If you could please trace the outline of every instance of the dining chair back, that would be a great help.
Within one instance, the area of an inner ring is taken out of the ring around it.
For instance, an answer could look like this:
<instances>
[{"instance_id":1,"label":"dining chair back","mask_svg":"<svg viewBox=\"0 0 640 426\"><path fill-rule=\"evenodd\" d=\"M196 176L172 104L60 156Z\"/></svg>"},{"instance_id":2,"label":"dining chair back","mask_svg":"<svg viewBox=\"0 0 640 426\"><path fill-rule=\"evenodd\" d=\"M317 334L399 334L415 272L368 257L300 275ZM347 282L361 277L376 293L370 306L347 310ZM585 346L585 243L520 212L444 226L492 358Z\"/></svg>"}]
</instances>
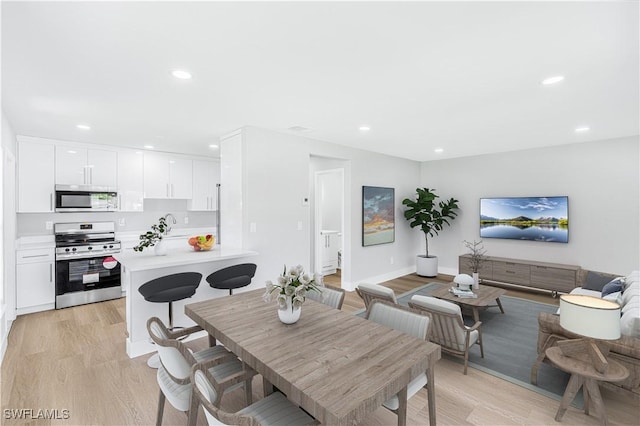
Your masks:
<instances>
[{"instance_id":1,"label":"dining chair back","mask_svg":"<svg viewBox=\"0 0 640 426\"><path fill-rule=\"evenodd\" d=\"M401 305L381 300L373 300L366 316L367 319L412 336L423 340L427 340L430 326L430 318L416 311ZM428 379L426 371L412 380L407 387L407 401L421 389L427 385ZM383 403L384 407L398 414L400 407L400 397L396 395Z\"/></svg>"},{"instance_id":2,"label":"dining chair back","mask_svg":"<svg viewBox=\"0 0 640 426\"><path fill-rule=\"evenodd\" d=\"M368 310L373 300L385 300L397 305L397 300L395 294L393 290L387 287L378 284L362 283L357 286L356 291L358 295L362 298L365 304L366 309Z\"/></svg>"},{"instance_id":3,"label":"dining chair back","mask_svg":"<svg viewBox=\"0 0 640 426\"><path fill-rule=\"evenodd\" d=\"M327 305L332 307L336 309L341 309L345 296L345 291L344 289L328 285L324 285L326 286L320 288L321 292L313 291L308 291L305 296L305 298L309 298L316 301Z\"/></svg>"},{"instance_id":4,"label":"dining chair back","mask_svg":"<svg viewBox=\"0 0 640 426\"><path fill-rule=\"evenodd\" d=\"M224 392L244 385L247 404L251 404L251 379L256 373L247 367L234 355L223 347L219 345L192 353L179 338L200 330L197 326L176 331L170 330L156 317L152 317L147 322L147 329L151 338L157 346L160 363L157 373L157 380L160 389L156 425L161 426L165 400L169 401L173 407L180 411L188 412L192 392L191 373L192 366L201 361L210 361L212 365L212 374L219 376L233 376L233 381L219 381L216 385L216 397L212 400L212 404L219 404Z\"/></svg>"},{"instance_id":5,"label":"dining chair back","mask_svg":"<svg viewBox=\"0 0 640 426\"><path fill-rule=\"evenodd\" d=\"M480 345L481 357L484 357L481 329L481 321L477 322L470 327L464 324L460 306L454 303L428 296L414 295L409 303L409 307L423 312L431 317L432 321L431 331L429 336L429 340L440 345L443 351L459 356L464 357L464 374L467 374L469 351L472 345L476 344Z\"/></svg>"},{"instance_id":6,"label":"dining chair back","mask_svg":"<svg viewBox=\"0 0 640 426\"><path fill-rule=\"evenodd\" d=\"M229 413L224 411L217 405L212 402L217 398L216 383L220 379L211 373L211 361L195 364L191 373L191 379L194 385L188 425L196 426L199 406L202 406L208 425L230 425L253 426L288 425L315 425L319 423L311 416L288 400L281 392L275 392L235 413Z\"/></svg>"}]
</instances>

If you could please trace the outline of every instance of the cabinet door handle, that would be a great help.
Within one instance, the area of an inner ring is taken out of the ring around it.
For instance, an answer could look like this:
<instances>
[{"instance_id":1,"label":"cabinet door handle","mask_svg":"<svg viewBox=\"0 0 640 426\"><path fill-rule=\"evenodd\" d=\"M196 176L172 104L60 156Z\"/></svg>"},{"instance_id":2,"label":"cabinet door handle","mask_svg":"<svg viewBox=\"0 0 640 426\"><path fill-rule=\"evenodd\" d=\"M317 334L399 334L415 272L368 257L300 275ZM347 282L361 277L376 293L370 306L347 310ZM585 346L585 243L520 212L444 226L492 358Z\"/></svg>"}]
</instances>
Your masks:
<instances>
[{"instance_id":1,"label":"cabinet door handle","mask_svg":"<svg viewBox=\"0 0 640 426\"><path fill-rule=\"evenodd\" d=\"M169 189L169 185L167 182L166 187L166 195L169 199L170 196Z\"/></svg>"},{"instance_id":2,"label":"cabinet door handle","mask_svg":"<svg viewBox=\"0 0 640 426\"><path fill-rule=\"evenodd\" d=\"M53 264L50 263L49 265L50 277L50 282L53 282Z\"/></svg>"},{"instance_id":3,"label":"cabinet door handle","mask_svg":"<svg viewBox=\"0 0 640 426\"><path fill-rule=\"evenodd\" d=\"M24 258L34 258L45 257L50 256L47 254L41 254L37 255L28 255L22 257Z\"/></svg>"},{"instance_id":4,"label":"cabinet door handle","mask_svg":"<svg viewBox=\"0 0 640 426\"><path fill-rule=\"evenodd\" d=\"M89 168L89 178L90 182L88 183L93 184L93 172L92 174L93 168Z\"/></svg>"},{"instance_id":5,"label":"cabinet door handle","mask_svg":"<svg viewBox=\"0 0 640 426\"><path fill-rule=\"evenodd\" d=\"M53 211L53 193L50 193L50 211Z\"/></svg>"}]
</instances>

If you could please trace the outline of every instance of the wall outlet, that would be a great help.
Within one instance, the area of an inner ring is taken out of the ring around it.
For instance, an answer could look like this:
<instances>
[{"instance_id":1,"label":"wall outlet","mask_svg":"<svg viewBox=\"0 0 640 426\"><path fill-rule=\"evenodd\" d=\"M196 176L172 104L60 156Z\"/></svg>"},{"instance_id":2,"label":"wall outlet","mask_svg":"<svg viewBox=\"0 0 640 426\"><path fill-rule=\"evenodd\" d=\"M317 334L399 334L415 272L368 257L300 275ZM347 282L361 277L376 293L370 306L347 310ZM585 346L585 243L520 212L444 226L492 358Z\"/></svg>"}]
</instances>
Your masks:
<instances>
[{"instance_id":1,"label":"wall outlet","mask_svg":"<svg viewBox=\"0 0 640 426\"><path fill-rule=\"evenodd\" d=\"M297 229L298 231L302 231L303 229L303 223L302 221L298 221L297 224Z\"/></svg>"},{"instance_id":2,"label":"wall outlet","mask_svg":"<svg viewBox=\"0 0 640 426\"><path fill-rule=\"evenodd\" d=\"M119 221L119 226L122 227L126 226L126 219L124 218L120 218Z\"/></svg>"},{"instance_id":3,"label":"wall outlet","mask_svg":"<svg viewBox=\"0 0 640 426\"><path fill-rule=\"evenodd\" d=\"M257 226L255 222L251 222L250 225L250 232L252 233L256 233L257 231Z\"/></svg>"},{"instance_id":4,"label":"wall outlet","mask_svg":"<svg viewBox=\"0 0 640 426\"><path fill-rule=\"evenodd\" d=\"M190 217L186 216L184 218L184 224L188 224L189 222L189 218Z\"/></svg>"},{"instance_id":5,"label":"wall outlet","mask_svg":"<svg viewBox=\"0 0 640 426\"><path fill-rule=\"evenodd\" d=\"M390 264L393 265L394 263L394 258L392 255L390 258Z\"/></svg>"},{"instance_id":6,"label":"wall outlet","mask_svg":"<svg viewBox=\"0 0 640 426\"><path fill-rule=\"evenodd\" d=\"M45 224L45 229L48 230L52 230L53 228L53 222L51 221L46 221Z\"/></svg>"}]
</instances>

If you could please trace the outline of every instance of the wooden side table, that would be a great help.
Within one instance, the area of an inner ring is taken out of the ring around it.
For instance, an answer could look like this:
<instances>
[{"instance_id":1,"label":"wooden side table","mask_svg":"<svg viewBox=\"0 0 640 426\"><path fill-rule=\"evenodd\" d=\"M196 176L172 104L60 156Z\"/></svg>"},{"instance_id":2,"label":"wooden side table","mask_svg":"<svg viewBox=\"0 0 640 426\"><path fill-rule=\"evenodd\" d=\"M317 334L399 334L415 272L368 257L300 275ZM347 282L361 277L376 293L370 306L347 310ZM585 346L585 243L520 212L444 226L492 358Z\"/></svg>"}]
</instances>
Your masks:
<instances>
[{"instance_id":1,"label":"wooden side table","mask_svg":"<svg viewBox=\"0 0 640 426\"><path fill-rule=\"evenodd\" d=\"M589 408L592 403L598 417L603 425L608 425L606 412L599 388L598 382L602 381L613 382L617 382L625 379L629 374L628 370L621 364L614 360L608 359L609 369L604 373L599 373L590 362L588 362L586 357L583 359L564 356L559 347L550 347L545 352L548 359L556 366L562 370L572 374L555 417L555 421L561 421L564 414L580 388L583 387L584 405L585 414L589 415Z\"/></svg>"}]
</instances>

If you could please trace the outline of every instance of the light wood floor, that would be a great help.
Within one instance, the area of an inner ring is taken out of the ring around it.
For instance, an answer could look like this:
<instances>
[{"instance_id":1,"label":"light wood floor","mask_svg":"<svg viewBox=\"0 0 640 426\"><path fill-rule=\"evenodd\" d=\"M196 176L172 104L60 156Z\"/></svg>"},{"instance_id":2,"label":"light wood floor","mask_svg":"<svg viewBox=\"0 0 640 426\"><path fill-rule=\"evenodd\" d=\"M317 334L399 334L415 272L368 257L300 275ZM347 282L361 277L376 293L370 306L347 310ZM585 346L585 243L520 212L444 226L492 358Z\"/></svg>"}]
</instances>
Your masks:
<instances>
[{"instance_id":1,"label":"light wood floor","mask_svg":"<svg viewBox=\"0 0 640 426\"><path fill-rule=\"evenodd\" d=\"M124 299L21 316L15 321L9 336L8 347L2 367L1 386L2 424L127 425L154 425L158 392L155 370L146 367L147 356L129 360L125 352L125 310ZM443 357L436 369L436 400L438 425L505 425L510 424L555 425L554 417L560 402L471 368L466 377L462 373L462 365ZM603 391L610 424L638 425L639 404L612 393ZM68 410L69 419L19 421L6 418L8 409L32 409L34 417L39 409L57 410L60 417ZM424 388L409 401L408 425L428 424L427 395ZM410 275L385 283L398 294L433 280ZM363 421L364 425L395 425L397 420L394 414L381 407ZM570 406L561 424L596 425L599 421ZM186 416L166 403L163 425L186 425ZM241 389L223 397L223 407L230 411L241 409L244 402ZM342 309L351 312L362 308L363 304L355 293L348 293ZM538 298L549 303L556 301L549 296L509 292L513 295ZM254 401L261 397L261 382L257 377L254 386ZM194 349L206 346L206 338L189 343ZM437 281L447 282L451 277L441 276ZM200 415L198 424L204 424Z\"/></svg>"}]
</instances>

